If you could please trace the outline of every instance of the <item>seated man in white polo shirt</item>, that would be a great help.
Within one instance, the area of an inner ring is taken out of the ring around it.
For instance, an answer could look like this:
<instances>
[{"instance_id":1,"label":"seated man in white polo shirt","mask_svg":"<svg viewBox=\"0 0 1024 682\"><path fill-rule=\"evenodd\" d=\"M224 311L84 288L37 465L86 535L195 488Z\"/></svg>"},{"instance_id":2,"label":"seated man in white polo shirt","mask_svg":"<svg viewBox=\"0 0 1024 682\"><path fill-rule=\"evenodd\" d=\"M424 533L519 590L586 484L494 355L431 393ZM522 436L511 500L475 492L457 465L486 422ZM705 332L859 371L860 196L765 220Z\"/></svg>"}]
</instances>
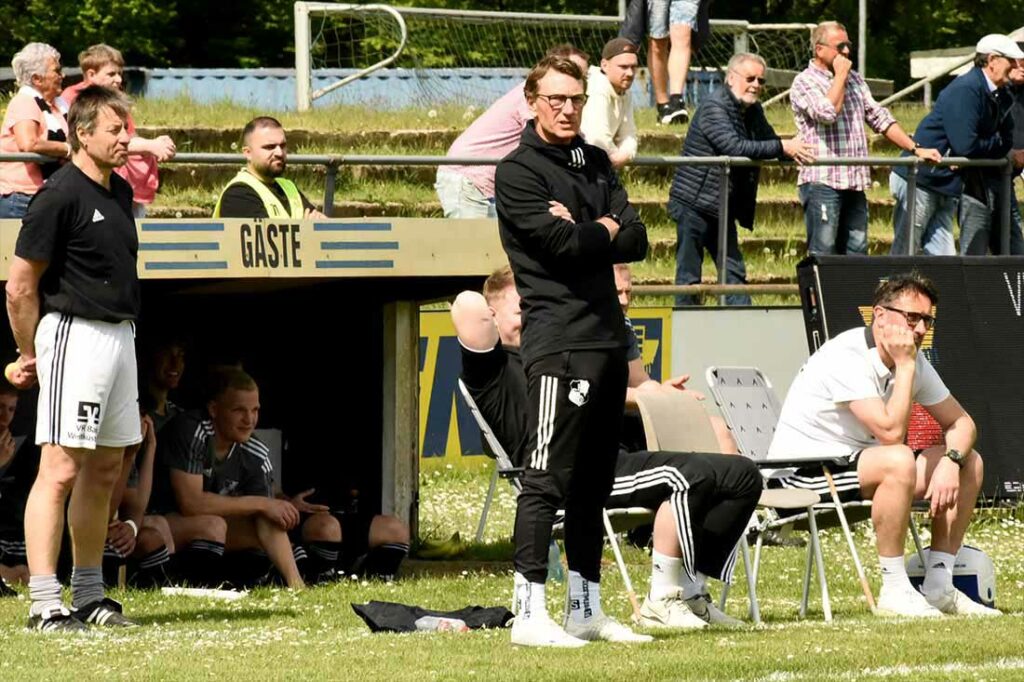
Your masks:
<instances>
[{"instance_id":1,"label":"seated man in white polo shirt","mask_svg":"<svg viewBox=\"0 0 1024 682\"><path fill-rule=\"evenodd\" d=\"M876 614L935 618L943 613L957 615L999 615L999 611L977 604L952 586L952 571L982 483L984 463L973 448L977 433L974 421L952 395L919 349L934 320L937 292L928 278L914 272L894 276L879 284L874 295L872 325L843 332L826 343L806 362L789 390L769 453L775 457L816 454L845 459L849 464L832 469L841 499L872 499L872 516L883 582L876 609ZM904 566L904 546L913 499L930 500L933 538L921 593L912 588ZM946 443L914 453L905 443L913 402L919 402L943 429ZM820 467L808 467L781 481L784 487L812 488L830 500Z\"/></svg>"}]
</instances>

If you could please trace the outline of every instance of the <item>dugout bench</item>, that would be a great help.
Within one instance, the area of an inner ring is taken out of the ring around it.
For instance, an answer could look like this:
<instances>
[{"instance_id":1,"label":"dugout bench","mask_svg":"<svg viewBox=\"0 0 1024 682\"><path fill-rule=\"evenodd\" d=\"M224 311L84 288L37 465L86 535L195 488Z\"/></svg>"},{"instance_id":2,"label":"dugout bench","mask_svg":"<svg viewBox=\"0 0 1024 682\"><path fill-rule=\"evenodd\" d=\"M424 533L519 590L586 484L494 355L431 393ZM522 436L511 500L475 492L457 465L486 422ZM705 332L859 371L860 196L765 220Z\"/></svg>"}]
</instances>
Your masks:
<instances>
[{"instance_id":1,"label":"dugout bench","mask_svg":"<svg viewBox=\"0 0 1024 682\"><path fill-rule=\"evenodd\" d=\"M185 405L196 406L205 364L240 361L261 387L261 427L280 428L287 441L286 491L318 488L318 498L333 507L395 514L409 523L415 537L418 511L418 444L419 307L422 302L452 297L464 288L479 289L484 277L506 262L494 221L393 218L285 222L266 220L139 220L139 267L143 299L137 342L142 347L156 338L182 337L188 351L182 391ZM5 282L20 225L18 219L0 221L0 276ZM34 425L35 395L25 395L13 429L24 434ZM0 333L0 354L9 362L16 354L11 333Z\"/></svg>"}]
</instances>

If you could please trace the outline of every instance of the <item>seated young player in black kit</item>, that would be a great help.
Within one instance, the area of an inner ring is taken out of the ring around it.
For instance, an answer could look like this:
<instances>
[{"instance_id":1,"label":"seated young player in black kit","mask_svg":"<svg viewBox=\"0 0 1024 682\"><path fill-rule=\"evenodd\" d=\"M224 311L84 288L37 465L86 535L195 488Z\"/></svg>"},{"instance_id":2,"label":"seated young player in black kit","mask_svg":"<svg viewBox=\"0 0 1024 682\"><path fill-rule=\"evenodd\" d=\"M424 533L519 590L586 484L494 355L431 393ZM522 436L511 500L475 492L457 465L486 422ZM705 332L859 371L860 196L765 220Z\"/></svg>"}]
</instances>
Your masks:
<instances>
[{"instance_id":1,"label":"seated young player in black kit","mask_svg":"<svg viewBox=\"0 0 1024 682\"><path fill-rule=\"evenodd\" d=\"M701 628L710 625L735 625L740 622L722 612L711 602L705 581L707 576L729 582L735 561L735 550L763 488L762 479L754 463L744 457L702 453L628 452L620 449L615 465L615 482L606 507L646 507L656 510L650 591L641 609L640 625L658 628ZM483 295L467 291L460 294L452 307L452 316L462 349L462 378L485 418L516 464L522 463L528 436L526 432L526 382L518 349L520 329L519 297L510 270L504 267L486 281Z\"/></svg>"}]
</instances>

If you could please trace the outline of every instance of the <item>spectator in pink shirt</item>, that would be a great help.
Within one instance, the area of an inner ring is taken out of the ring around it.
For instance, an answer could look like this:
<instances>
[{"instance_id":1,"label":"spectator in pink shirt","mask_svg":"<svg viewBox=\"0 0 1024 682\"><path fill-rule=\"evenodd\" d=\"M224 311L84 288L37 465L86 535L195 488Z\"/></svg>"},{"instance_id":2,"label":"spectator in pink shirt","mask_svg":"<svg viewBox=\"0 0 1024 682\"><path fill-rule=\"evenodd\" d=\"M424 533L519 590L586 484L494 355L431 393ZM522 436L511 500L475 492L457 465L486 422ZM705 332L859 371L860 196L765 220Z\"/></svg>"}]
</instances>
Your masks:
<instances>
[{"instance_id":1,"label":"spectator in pink shirt","mask_svg":"<svg viewBox=\"0 0 1024 682\"><path fill-rule=\"evenodd\" d=\"M447 152L448 157L502 158L518 146L525 125L533 116L524 94L522 84L518 84L493 104L457 138ZM459 166L439 166L435 187L446 218L496 218L494 181L495 165ZM562 56L573 60L586 72L590 56L577 48L566 44L551 48L547 54Z\"/></svg>"},{"instance_id":2,"label":"spectator in pink shirt","mask_svg":"<svg viewBox=\"0 0 1024 682\"><path fill-rule=\"evenodd\" d=\"M13 57L12 64L19 90L8 105L0 133L0 153L35 153L54 158L51 162L0 162L0 218L19 218L24 215L30 201L48 176L58 169L61 161L70 157L71 149L67 141L68 126L66 118L68 106L59 96L63 77L61 69L59 52L50 45L36 42L28 44Z\"/></svg>"},{"instance_id":3,"label":"spectator in pink shirt","mask_svg":"<svg viewBox=\"0 0 1024 682\"><path fill-rule=\"evenodd\" d=\"M158 172L158 162L167 161L175 156L176 148L172 139L165 135L150 139L137 135L134 120L129 112L127 120L127 131L130 136L128 160L124 166L113 169L131 185L134 195L133 212L136 218L145 218L147 205L153 202L159 185ZM123 90L123 78L124 58L119 50L102 43L91 46L79 54L79 65L83 75L83 81L64 90L62 97L70 106L82 89L91 85L97 85Z\"/></svg>"}]
</instances>

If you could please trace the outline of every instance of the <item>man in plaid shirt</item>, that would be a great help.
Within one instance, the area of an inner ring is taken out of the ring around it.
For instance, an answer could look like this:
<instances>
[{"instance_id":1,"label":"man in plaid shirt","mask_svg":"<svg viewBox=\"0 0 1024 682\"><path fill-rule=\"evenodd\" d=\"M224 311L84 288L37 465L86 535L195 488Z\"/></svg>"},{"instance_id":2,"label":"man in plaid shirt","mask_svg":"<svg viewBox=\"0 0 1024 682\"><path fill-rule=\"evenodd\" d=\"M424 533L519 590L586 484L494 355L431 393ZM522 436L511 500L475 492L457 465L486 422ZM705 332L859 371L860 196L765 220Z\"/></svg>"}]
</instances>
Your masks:
<instances>
[{"instance_id":1,"label":"man in plaid shirt","mask_svg":"<svg viewBox=\"0 0 1024 682\"><path fill-rule=\"evenodd\" d=\"M899 125L889 111L874 100L862 76L852 70L850 55L853 46L843 24L832 21L820 23L812 33L813 58L808 67L794 79L790 96L799 137L817 147L817 157L867 157L869 152L864 123L899 147L927 161L938 162L942 156L937 150L918 147ZM798 189L804 211L809 254L867 254L867 203L864 191L871 183L871 170L865 166L802 166L799 172Z\"/></svg>"}]
</instances>

